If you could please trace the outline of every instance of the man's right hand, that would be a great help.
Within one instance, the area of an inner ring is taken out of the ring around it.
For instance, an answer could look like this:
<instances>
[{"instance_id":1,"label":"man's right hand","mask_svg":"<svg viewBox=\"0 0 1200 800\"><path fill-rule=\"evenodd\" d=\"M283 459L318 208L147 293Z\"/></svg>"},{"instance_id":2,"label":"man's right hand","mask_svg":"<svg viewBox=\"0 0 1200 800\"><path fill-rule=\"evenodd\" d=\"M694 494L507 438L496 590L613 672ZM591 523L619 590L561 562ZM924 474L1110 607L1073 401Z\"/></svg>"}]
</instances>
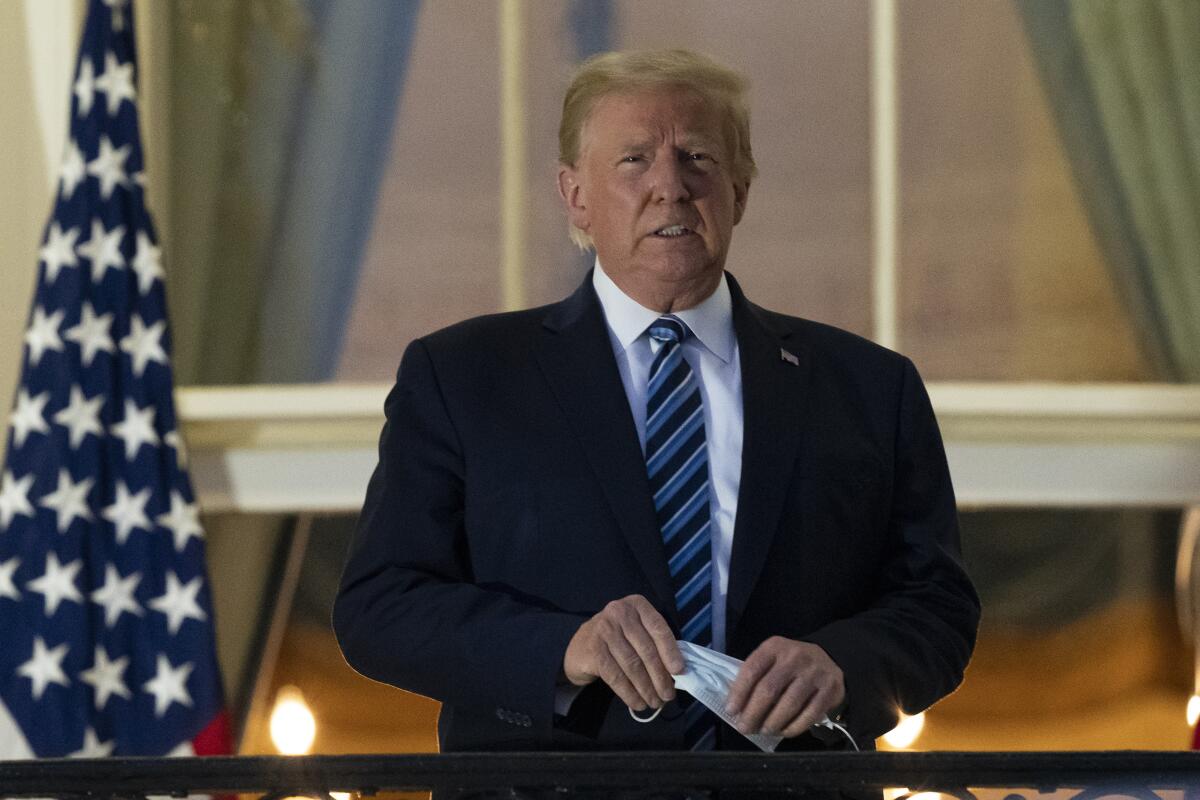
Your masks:
<instances>
[{"instance_id":1,"label":"man's right hand","mask_svg":"<svg viewBox=\"0 0 1200 800\"><path fill-rule=\"evenodd\" d=\"M639 712L647 707L658 708L675 697L673 675L683 672L684 662L669 625L647 599L639 595L632 595L611 602L601 611L582 625L568 644L563 662L564 674L573 685L584 686L601 678L629 708Z\"/></svg>"}]
</instances>

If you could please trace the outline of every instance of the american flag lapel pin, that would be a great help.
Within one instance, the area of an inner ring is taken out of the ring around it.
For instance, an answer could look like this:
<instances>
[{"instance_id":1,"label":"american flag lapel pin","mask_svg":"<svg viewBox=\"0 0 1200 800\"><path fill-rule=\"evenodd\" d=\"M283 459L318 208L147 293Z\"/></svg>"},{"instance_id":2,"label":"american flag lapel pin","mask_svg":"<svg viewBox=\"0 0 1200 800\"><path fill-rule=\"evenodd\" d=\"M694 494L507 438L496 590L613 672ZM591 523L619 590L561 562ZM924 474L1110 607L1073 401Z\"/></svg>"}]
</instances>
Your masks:
<instances>
[{"instance_id":1,"label":"american flag lapel pin","mask_svg":"<svg viewBox=\"0 0 1200 800\"><path fill-rule=\"evenodd\" d=\"M780 355L782 360L794 366L799 366L799 357L784 348L780 348Z\"/></svg>"}]
</instances>

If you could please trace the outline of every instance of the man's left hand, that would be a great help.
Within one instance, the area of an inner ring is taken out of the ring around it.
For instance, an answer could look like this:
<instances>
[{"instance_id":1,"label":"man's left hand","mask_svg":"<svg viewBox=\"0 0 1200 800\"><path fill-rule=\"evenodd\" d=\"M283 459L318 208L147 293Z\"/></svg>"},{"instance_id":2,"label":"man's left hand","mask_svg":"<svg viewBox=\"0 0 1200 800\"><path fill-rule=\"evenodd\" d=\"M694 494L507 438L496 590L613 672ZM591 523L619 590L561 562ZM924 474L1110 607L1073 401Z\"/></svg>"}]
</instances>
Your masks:
<instances>
[{"instance_id":1,"label":"man's left hand","mask_svg":"<svg viewBox=\"0 0 1200 800\"><path fill-rule=\"evenodd\" d=\"M776 636L765 641L745 660L731 688L726 709L729 713L740 717L738 727L743 733L761 733L791 737L798 736L820 721L828 713L842 704L845 698L844 677L842 671L819 645Z\"/></svg>"}]
</instances>

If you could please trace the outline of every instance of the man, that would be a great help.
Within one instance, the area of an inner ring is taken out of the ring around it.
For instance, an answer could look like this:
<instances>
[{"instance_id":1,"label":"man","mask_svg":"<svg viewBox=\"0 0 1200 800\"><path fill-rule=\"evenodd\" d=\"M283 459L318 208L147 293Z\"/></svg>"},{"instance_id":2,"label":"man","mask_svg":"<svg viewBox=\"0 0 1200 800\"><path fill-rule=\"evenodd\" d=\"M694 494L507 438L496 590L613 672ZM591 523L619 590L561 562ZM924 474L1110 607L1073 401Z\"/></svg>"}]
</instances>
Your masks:
<instances>
[{"instance_id":1,"label":"man","mask_svg":"<svg viewBox=\"0 0 1200 800\"><path fill-rule=\"evenodd\" d=\"M960 563L955 505L940 436L921 381L909 360L840 330L764 310L748 301L723 266L755 172L741 77L708 59L685 51L604 54L582 65L565 97L558 186L576 241L595 248L598 265L572 297L551 306L469 320L411 343L387 403L380 452L335 608L334 625L347 660L364 675L439 699L442 749L745 749L753 746L741 733L768 732L786 737L780 750L842 746L810 731L825 715L837 715L862 748L895 725L899 712L917 713L957 687L973 646L980 606ZM684 670L677 638L703 644L744 660L728 700L741 734L674 691L671 675ZM664 711L645 725L628 712Z\"/></svg>"}]
</instances>

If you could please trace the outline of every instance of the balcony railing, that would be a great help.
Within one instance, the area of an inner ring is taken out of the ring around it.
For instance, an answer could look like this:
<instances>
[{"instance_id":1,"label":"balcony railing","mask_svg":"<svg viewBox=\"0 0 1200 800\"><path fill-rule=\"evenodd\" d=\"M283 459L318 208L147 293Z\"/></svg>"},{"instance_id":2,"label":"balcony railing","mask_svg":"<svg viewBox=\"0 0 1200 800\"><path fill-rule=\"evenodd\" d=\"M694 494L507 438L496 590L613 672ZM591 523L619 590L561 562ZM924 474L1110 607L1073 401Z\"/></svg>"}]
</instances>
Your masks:
<instances>
[{"instance_id":1,"label":"balcony railing","mask_svg":"<svg viewBox=\"0 0 1200 800\"><path fill-rule=\"evenodd\" d=\"M838 792L856 797L877 796L888 787L908 795L933 791L962 800L990 797L1006 800L1029 800L1053 792L1057 800L1094 800L1111 797L1163 800L1200 798L1200 753L1124 752L1020 753L836 753L763 755L744 753L606 753L602 754L506 753L376 756L132 758L0 762L0 797L49 797L91 800L169 795L246 793L260 795L266 800L295 796L327 797L330 792L351 792L366 796L382 792L435 790L439 797L500 798L629 798L718 797L727 790L737 790L742 798L778 793L815 794Z\"/></svg>"}]
</instances>

